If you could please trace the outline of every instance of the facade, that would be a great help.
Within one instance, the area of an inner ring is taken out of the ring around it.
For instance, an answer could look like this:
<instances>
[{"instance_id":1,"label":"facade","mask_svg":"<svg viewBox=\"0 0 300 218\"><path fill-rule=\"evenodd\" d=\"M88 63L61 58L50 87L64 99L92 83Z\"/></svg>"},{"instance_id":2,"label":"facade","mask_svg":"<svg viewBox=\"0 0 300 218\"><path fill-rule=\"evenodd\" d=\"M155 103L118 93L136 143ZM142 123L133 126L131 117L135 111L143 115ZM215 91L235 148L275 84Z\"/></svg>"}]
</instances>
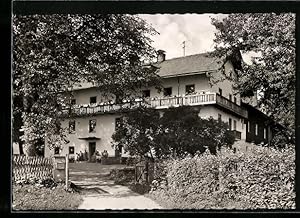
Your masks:
<instances>
[{"instance_id":1,"label":"facade","mask_svg":"<svg viewBox=\"0 0 300 218\"><path fill-rule=\"evenodd\" d=\"M203 118L213 117L215 119L219 119L229 124L229 128L234 132L237 140L246 141L253 136L248 131L247 122L255 116L249 117L248 109L242 105L242 102L239 94L235 92L232 86L236 78L235 67L236 60L232 61L229 57L226 61L221 61L206 54L200 54L165 60L165 53L160 53L158 57L158 62L154 65L158 68L157 73L162 79L163 83L163 91L159 92L155 87L145 87L141 90L141 94L145 97L143 101L140 98L133 102L114 103L116 99L102 95L93 85L85 84L80 88L74 89L73 109L65 109L64 114L72 113L71 118L65 119L61 122L63 127L69 128L69 143L61 148L51 150L45 145L45 156L64 155L68 153L71 157L80 152L87 152L89 158L96 150L100 153L107 149L108 155L114 157L127 155L114 150L111 145L112 140L111 137L117 127L120 115L119 110L126 108L130 109L145 104L158 110L163 110L169 107L175 107L183 105L187 105L199 108L199 116ZM227 79L229 76L232 80ZM265 133L268 134L269 130ZM252 131L252 125L250 129Z\"/></svg>"}]
</instances>

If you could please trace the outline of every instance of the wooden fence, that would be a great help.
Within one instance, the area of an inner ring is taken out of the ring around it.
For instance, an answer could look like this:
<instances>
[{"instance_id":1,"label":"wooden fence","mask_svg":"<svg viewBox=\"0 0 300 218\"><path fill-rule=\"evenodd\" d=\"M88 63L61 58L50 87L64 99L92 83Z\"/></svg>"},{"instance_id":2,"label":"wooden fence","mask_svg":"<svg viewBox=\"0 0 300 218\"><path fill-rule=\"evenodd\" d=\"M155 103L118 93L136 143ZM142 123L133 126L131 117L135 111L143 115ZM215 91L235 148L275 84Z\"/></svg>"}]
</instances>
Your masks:
<instances>
[{"instance_id":1,"label":"wooden fence","mask_svg":"<svg viewBox=\"0 0 300 218\"><path fill-rule=\"evenodd\" d=\"M38 157L18 156L13 156L13 164L12 162L13 175L12 179L13 181L17 181L29 179L43 179L52 178L53 176L53 162L51 158Z\"/></svg>"}]
</instances>

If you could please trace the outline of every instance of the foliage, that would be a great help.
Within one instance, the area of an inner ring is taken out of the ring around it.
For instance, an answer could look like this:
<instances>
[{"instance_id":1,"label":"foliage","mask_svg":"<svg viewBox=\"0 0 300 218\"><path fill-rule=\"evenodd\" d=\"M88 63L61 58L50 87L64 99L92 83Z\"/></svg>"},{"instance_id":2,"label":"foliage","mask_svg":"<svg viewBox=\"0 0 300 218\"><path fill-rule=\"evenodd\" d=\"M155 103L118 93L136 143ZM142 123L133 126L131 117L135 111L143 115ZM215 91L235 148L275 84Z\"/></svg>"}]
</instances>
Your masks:
<instances>
[{"instance_id":1,"label":"foliage","mask_svg":"<svg viewBox=\"0 0 300 218\"><path fill-rule=\"evenodd\" d=\"M255 52L259 55L252 61L253 63L249 65L245 63L242 64L242 69L237 70L239 80L236 87L240 92L242 96L250 97L254 94L253 92L258 90L261 95L259 101L260 107L277 122L289 128L290 136L294 135L295 121L295 83L296 79L295 74L295 51L296 47L295 42L295 14L287 13L283 14L267 13L269 14L258 13L253 14L231 14L221 20L216 19L212 19L212 24L216 27L217 31L215 35L216 51L215 53L221 56L232 55L232 51L238 51L243 53L250 52Z\"/></svg>"},{"instance_id":2,"label":"foliage","mask_svg":"<svg viewBox=\"0 0 300 218\"><path fill-rule=\"evenodd\" d=\"M132 167L125 167L127 168L119 169L114 169L110 171L110 178L113 179L115 184L120 184L124 185L126 184L130 184L134 183L135 179L135 169Z\"/></svg>"},{"instance_id":3,"label":"foliage","mask_svg":"<svg viewBox=\"0 0 300 218\"><path fill-rule=\"evenodd\" d=\"M227 129L227 125L211 118L207 119L201 119L199 116L199 111L189 107L170 108L164 111L163 116L160 116L158 111L151 108L141 107L134 111L126 113L124 113L123 122L122 124L112 136L113 142L113 146L118 147L123 146L125 152L129 152L130 155L147 156L154 157L154 155L159 158L166 158L172 156L183 156L187 154L195 155L198 152L202 153L208 148L211 152L215 154L217 150L222 145L231 146L234 142L234 134Z\"/></svg>"},{"instance_id":4,"label":"foliage","mask_svg":"<svg viewBox=\"0 0 300 218\"><path fill-rule=\"evenodd\" d=\"M186 154L194 155L198 152L203 153L208 148L211 152L215 154L218 148L222 145L231 146L234 142L234 136L231 132L227 130L228 126L223 122L212 119L214 118L204 119L199 118L199 110L191 107L180 107L176 108L170 108L166 110L160 120L160 133L155 139L160 146L155 150L158 157L164 156L168 156L173 153L177 156L182 156Z\"/></svg>"},{"instance_id":5,"label":"foliage","mask_svg":"<svg viewBox=\"0 0 300 218\"><path fill-rule=\"evenodd\" d=\"M247 153L234 153L230 150L224 149L216 155L212 155L207 152L197 156L180 159L176 159L167 162L166 167L167 175L161 180L154 180L152 187L151 196L161 202L160 198L168 201L167 204L174 208L213 209L231 208L240 209L256 209L260 208L275 209L290 209L295 208L295 151L292 149L276 150L272 148L262 147L257 146Z\"/></svg>"},{"instance_id":6,"label":"foliage","mask_svg":"<svg viewBox=\"0 0 300 218\"><path fill-rule=\"evenodd\" d=\"M33 145L42 147L44 143L43 139L48 137L50 146L54 147L55 141L59 144L65 143L65 130L61 126L58 118L62 108L68 106L71 98L73 85L85 81L94 82L102 92L109 92L122 97L134 92L143 84L153 85L158 83L158 78L151 67L144 67L145 63L154 57L156 51L150 46L151 40L148 36L157 33L144 20L132 15L107 14L103 15L57 15L42 15L14 16L13 21L13 115L14 139L28 146ZM24 134L19 133L20 128ZM21 135L23 141L19 140Z\"/></svg>"},{"instance_id":7,"label":"foliage","mask_svg":"<svg viewBox=\"0 0 300 218\"><path fill-rule=\"evenodd\" d=\"M140 107L135 110L130 111L124 115L121 126L117 128L116 132L112 136L113 142L112 146L118 148L123 147L125 152L127 152L131 155L146 156L153 156L152 151L153 148L156 147L155 142L153 139L158 132L159 122L159 112L155 109L143 107Z\"/></svg>"},{"instance_id":8,"label":"foliage","mask_svg":"<svg viewBox=\"0 0 300 218\"><path fill-rule=\"evenodd\" d=\"M64 190L64 184L48 185L48 181L45 181L44 184L38 185L27 184L19 185L13 185L12 189L13 193L12 209L15 210L64 210L77 209L82 201L81 197L78 193L70 192Z\"/></svg>"}]
</instances>

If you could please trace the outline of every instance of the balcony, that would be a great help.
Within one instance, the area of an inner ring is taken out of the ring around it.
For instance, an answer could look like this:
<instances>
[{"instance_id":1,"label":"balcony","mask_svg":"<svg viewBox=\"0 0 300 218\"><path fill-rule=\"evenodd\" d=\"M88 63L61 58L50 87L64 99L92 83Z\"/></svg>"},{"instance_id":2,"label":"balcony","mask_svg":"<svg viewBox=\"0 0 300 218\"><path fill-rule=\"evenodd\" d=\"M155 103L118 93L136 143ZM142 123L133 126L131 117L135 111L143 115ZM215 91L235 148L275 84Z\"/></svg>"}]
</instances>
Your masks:
<instances>
[{"instance_id":1,"label":"balcony","mask_svg":"<svg viewBox=\"0 0 300 218\"><path fill-rule=\"evenodd\" d=\"M192 106L213 104L217 104L226 108L235 113L239 115L244 115L248 112L239 106L220 96L215 93L207 93L205 94L187 95L183 96L165 97L161 98L141 99L137 99L134 101L126 101L121 104L106 103L102 103L95 105L78 105L75 107L63 110L62 115L65 116L69 115L72 116L79 116L94 115L108 113L113 113L117 112L121 110L127 110L134 109L143 105L144 106L153 108L158 109L163 109L171 107L188 106Z\"/></svg>"},{"instance_id":2,"label":"balcony","mask_svg":"<svg viewBox=\"0 0 300 218\"><path fill-rule=\"evenodd\" d=\"M216 94L216 101L217 105L223 108L235 113L240 116L244 118L248 118L248 111L240 106L224 97L219 95L220 94Z\"/></svg>"}]
</instances>

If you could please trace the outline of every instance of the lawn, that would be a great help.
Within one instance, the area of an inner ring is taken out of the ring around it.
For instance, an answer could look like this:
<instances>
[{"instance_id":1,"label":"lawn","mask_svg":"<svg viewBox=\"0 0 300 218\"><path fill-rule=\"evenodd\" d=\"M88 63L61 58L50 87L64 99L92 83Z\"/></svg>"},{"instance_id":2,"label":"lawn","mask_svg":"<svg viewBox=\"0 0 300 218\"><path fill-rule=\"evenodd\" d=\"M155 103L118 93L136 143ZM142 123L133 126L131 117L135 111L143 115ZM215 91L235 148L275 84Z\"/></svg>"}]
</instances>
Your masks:
<instances>
[{"instance_id":1,"label":"lawn","mask_svg":"<svg viewBox=\"0 0 300 218\"><path fill-rule=\"evenodd\" d=\"M80 194L75 192L68 192L64 190L64 184L59 184L53 188L40 187L33 185L26 184L24 185L13 185L13 194L12 198L13 198L12 206L13 210L68 210L77 209L79 205L82 201Z\"/></svg>"}]
</instances>

